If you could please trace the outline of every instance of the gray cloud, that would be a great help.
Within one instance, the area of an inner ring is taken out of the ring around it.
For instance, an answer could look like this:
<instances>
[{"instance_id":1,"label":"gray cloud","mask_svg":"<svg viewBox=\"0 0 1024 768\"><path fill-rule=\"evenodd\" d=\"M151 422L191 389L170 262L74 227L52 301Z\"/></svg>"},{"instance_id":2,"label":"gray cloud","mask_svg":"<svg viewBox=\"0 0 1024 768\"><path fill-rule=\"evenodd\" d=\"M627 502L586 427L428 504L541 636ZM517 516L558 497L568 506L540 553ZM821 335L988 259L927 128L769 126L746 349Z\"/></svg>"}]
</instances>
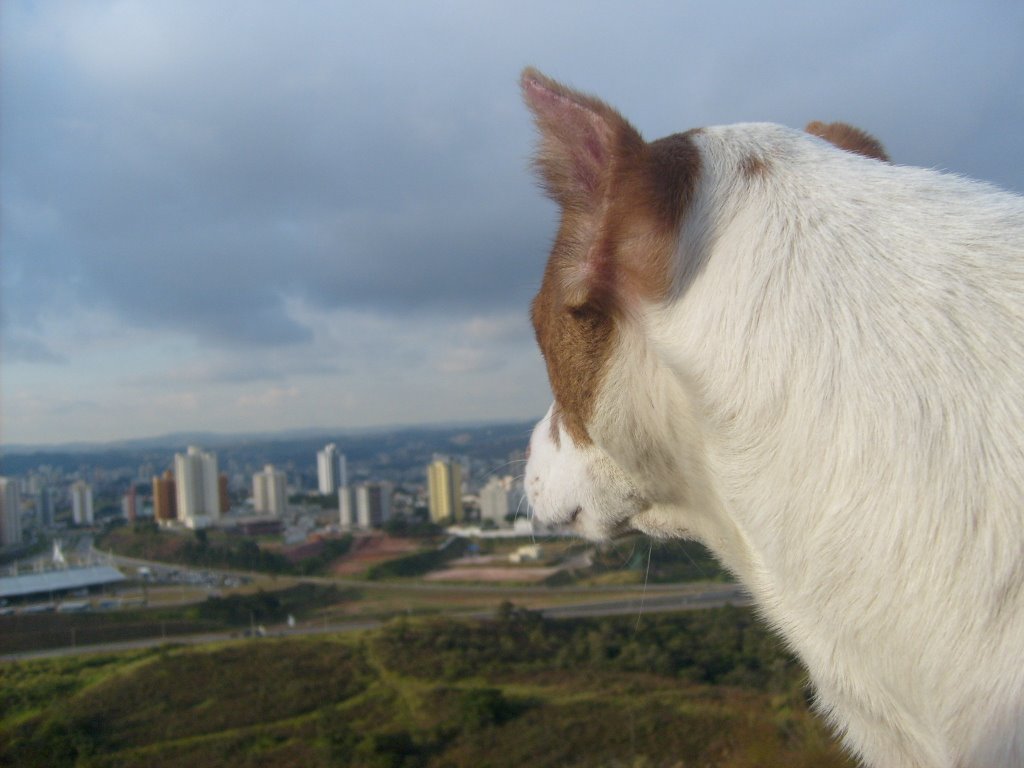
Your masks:
<instances>
[{"instance_id":1,"label":"gray cloud","mask_svg":"<svg viewBox=\"0 0 1024 768\"><path fill-rule=\"evenodd\" d=\"M402 87L390 77L417 77L417 70L379 71L372 64L389 60L402 40L381 41L387 46L361 59L357 30L344 35L356 48L326 39L316 14L295 20L295 37L311 36L322 47L282 47L277 20L240 22L249 36L236 46L202 23L204 6L192 6L190 15L159 5L120 13L110 7L72 34L63 48L21 46L25 60L6 93L11 121L4 142L17 147L7 168L13 205L52 209L59 224L10 252L13 261L31 251L53 254L58 277L68 269L79 275L85 289L139 324L184 331L213 344L289 344L309 341L310 333L286 315L283 297L297 294L328 306L377 306L385 312L444 305L454 311L525 301L531 287L522 268L538 265L545 239L522 224L538 208L523 170L527 141L509 144L501 106L516 103L513 66L506 71L503 98L481 103L485 80L464 96ZM39 292L41 303L21 304L19 317L43 311L47 294ZM367 30L369 20L333 18L342 33L350 21ZM38 82L50 83L50 99L39 99ZM107 39L131 26L133 34Z\"/></svg>"},{"instance_id":2,"label":"gray cloud","mask_svg":"<svg viewBox=\"0 0 1024 768\"><path fill-rule=\"evenodd\" d=\"M41 339L18 333L8 336L0 349L4 359L10 362L21 362L51 364L65 364L69 361L66 356L54 351Z\"/></svg>"},{"instance_id":3,"label":"gray cloud","mask_svg":"<svg viewBox=\"0 0 1024 768\"><path fill-rule=\"evenodd\" d=\"M413 358L443 378L435 386L469 387L473 376L526 356L531 334L524 318L555 226L553 207L539 195L527 168L534 134L516 88L519 69L529 63L610 101L651 138L702 124L769 119L800 127L810 119L847 120L878 134L898 162L941 167L1024 191L1024 42L1024 7L1000 2L935 2L926 9L880 2L760 4L601 3L413 4L308 2L295 7L272 2L29 3L12 0L0 6L0 154L3 362L25 364L67 359L67 368L87 367L96 347L58 344L61 326L93 310L148 334L145 346L167 344L198 385L274 381L286 392L289 376L355 376L362 354L398 382ZM140 399L162 372L151 358L144 374L128 374ZM357 312L359 340L322 327ZM503 331L486 339L458 329L496 319ZM529 387L542 390L543 369L537 360ZM312 359L339 361L340 371L306 365Z\"/></svg>"}]
</instances>

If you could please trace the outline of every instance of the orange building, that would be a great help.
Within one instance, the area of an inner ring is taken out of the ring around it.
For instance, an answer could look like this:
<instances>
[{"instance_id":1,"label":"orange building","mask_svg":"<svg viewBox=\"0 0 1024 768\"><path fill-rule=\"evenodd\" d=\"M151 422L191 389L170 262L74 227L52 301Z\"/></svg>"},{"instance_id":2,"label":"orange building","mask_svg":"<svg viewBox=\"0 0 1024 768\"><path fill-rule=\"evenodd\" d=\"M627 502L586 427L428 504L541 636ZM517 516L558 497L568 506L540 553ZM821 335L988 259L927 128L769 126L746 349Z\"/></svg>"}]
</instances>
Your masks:
<instances>
[{"instance_id":1,"label":"orange building","mask_svg":"<svg viewBox=\"0 0 1024 768\"><path fill-rule=\"evenodd\" d=\"M152 485L153 505L154 516L158 523L177 519L177 510L175 480L174 473L170 470L166 470L162 477L154 477Z\"/></svg>"}]
</instances>

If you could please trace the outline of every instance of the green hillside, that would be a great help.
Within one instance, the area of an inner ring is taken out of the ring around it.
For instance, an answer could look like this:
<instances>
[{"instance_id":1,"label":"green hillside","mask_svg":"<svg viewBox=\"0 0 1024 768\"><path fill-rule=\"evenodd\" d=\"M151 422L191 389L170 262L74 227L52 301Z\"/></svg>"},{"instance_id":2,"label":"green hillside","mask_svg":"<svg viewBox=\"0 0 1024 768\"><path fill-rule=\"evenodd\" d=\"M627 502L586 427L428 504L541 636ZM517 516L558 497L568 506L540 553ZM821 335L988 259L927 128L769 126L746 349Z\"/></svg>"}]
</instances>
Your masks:
<instances>
[{"instance_id":1,"label":"green hillside","mask_svg":"<svg viewBox=\"0 0 1024 768\"><path fill-rule=\"evenodd\" d=\"M505 604L494 621L400 620L362 635L250 640L200 648L164 648L114 655L80 656L0 665L0 765L25 766L195 767L200 766L353 766L405 768L443 766L622 766L632 768L663 766L851 766L807 708L802 671L746 610L733 608L621 619L551 621Z\"/></svg>"}]
</instances>

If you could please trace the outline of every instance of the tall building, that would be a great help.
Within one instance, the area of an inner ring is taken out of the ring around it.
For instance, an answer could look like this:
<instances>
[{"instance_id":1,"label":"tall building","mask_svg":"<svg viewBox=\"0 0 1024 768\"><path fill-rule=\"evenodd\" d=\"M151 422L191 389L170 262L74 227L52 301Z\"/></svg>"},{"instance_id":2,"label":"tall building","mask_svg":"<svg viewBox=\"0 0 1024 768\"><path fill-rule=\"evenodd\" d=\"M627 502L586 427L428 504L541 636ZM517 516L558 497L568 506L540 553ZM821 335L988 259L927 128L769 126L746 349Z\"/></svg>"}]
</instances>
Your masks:
<instances>
[{"instance_id":1,"label":"tall building","mask_svg":"<svg viewBox=\"0 0 1024 768\"><path fill-rule=\"evenodd\" d=\"M201 528L220 518L222 505L220 495L220 482L216 454L208 453L195 446L189 446L186 454L175 454L175 467L176 495L179 518L190 528Z\"/></svg>"},{"instance_id":2,"label":"tall building","mask_svg":"<svg viewBox=\"0 0 1024 768\"><path fill-rule=\"evenodd\" d=\"M142 504L142 499L137 493L134 483L129 486L129 489L122 499L122 510L124 518L129 522L135 523Z\"/></svg>"},{"instance_id":3,"label":"tall building","mask_svg":"<svg viewBox=\"0 0 1024 768\"><path fill-rule=\"evenodd\" d=\"M78 480L73 483L70 489L72 505L73 523L77 525L92 525L94 521L93 502L92 487L83 480Z\"/></svg>"},{"instance_id":4,"label":"tall building","mask_svg":"<svg viewBox=\"0 0 1024 768\"><path fill-rule=\"evenodd\" d=\"M177 519L177 512L175 478L173 472L168 468L161 477L154 476L152 480L153 508L154 517L158 523L166 523Z\"/></svg>"},{"instance_id":5,"label":"tall building","mask_svg":"<svg viewBox=\"0 0 1024 768\"><path fill-rule=\"evenodd\" d=\"M336 444L332 443L317 453L317 471L319 492L324 495L335 493L339 488L347 485L347 468L345 455L338 452Z\"/></svg>"},{"instance_id":6,"label":"tall building","mask_svg":"<svg viewBox=\"0 0 1024 768\"><path fill-rule=\"evenodd\" d=\"M464 516L462 502L462 475L461 466L456 462L443 458L436 458L427 469L430 519L434 522L448 521L453 522L461 522Z\"/></svg>"},{"instance_id":7,"label":"tall building","mask_svg":"<svg viewBox=\"0 0 1024 768\"><path fill-rule=\"evenodd\" d=\"M391 504L392 484L384 482L380 483L366 483L358 485L355 490L356 514L356 520L358 527L366 529L380 526L390 518Z\"/></svg>"},{"instance_id":8,"label":"tall building","mask_svg":"<svg viewBox=\"0 0 1024 768\"><path fill-rule=\"evenodd\" d=\"M480 513L481 521L489 520L498 525L506 524L506 517L510 510L510 492L513 478L492 476L480 491Z\"/></svg>"},{"instance_id":9,"label":"tall building","mask_svg":"<svg viewBox=\"0 0 1024 768\"><path fill-rule=\"evenodd\" d=\"M21 541L20 492L18 484L14 479L0 476L0 545L6 546L19 544Z\"/></svg>"},{"instance_id":10,"label":"tall building","mask_svg":"<svg viewBox=\"0 0 1024 768\"><path fill-rule=\"evenodd\" d=\"M37 496L37 507L39 511L39 518L40 524L44 527L50 527L54 525L56 505L56 495L50 485L41 487Z\"/></svg>"},{"instance_id":11,"label":"tall building","mask_svg":"<svg viewBox=\"0 0 1024 768\"><path fill-rule=\"evenodd\" d=\"M347 485L343 485L338 490L340 526L343 529L351 529L355 528L357 524L356 515L356 502L352 488Z\"/></svg>"},{"instance_id":12,"label":"tall building","mask_svg":"<svg viewBox=\"0 0 1024 768\"><path fill-rule=\"evenodd\" d=\"M286 476L284 472L277 470L272 465L268 464L263 471L253 476L253 500L254 510L258 513L282 516L287 510L287 495Z\"/></svg>"}]
</instances>

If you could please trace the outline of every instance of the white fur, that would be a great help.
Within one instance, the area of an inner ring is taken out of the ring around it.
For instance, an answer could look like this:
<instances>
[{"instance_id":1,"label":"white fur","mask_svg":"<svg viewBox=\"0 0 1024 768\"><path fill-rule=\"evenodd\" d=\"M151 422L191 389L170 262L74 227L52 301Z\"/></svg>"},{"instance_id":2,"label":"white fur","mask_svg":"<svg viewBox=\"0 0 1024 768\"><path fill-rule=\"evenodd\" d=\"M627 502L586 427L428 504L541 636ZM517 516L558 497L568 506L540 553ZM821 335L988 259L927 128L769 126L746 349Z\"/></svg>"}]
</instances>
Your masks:
<instances>
[{"instance_id":1,"label":"white fur","mask_svg":"<svg viewBox=\"0 0 1024 768\"><path fill-rule=\"evenodd\" d=\"M588 428L595 445L578 448L563 430L557 447L550 434L550 413L534 432L527 472L528 495L540 520L575 523L583 534L600 539L628 525L656 536L692 536L705 542L749 589L765 618L777 628L810 670L820 708L868 765L896 768L989 768L1024 765L1024 200L965 179L862 159L795 131L759 123L704 130L694 136L702 156L701 182L680 234L673 298L661 304L640 304L619 326L618 341ZM751 179L740 170L752 154L768 160L768 172Z\"/></svg>"}]
</instances>

